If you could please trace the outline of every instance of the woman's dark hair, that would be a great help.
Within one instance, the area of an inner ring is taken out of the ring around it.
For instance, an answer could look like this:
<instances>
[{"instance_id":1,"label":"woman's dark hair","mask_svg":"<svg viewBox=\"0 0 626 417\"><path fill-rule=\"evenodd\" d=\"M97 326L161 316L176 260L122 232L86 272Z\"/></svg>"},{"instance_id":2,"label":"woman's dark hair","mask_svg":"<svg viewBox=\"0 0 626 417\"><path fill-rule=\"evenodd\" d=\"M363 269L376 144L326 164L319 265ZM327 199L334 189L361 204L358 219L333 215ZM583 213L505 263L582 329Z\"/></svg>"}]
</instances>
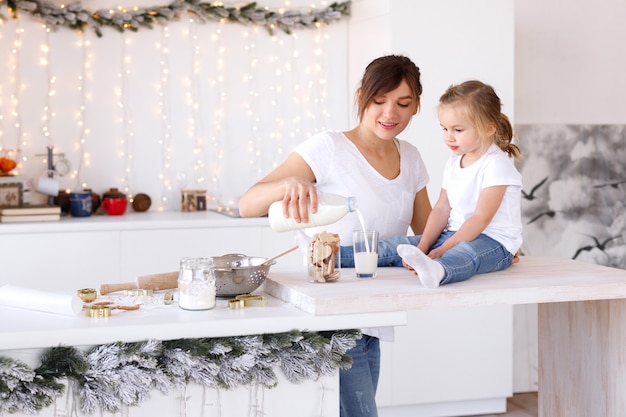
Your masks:
<instances>
[{"instance_id":1,"label":"woman's dark hair","mask_svg":"<svg viewBox=\"0 0 626 417\"><path fill-rule=\"evenodd\" d=\"M379 97L393 90L399 86L404 79L407 82L413 94L418 110L422 91L422 86L420 80L420 69L407 57L399 55L389 55L375 59L366 67L357 96L357 108L359 120L362 119L364 113L367 107L375 97Z\"/></svg>"}]
</instances>

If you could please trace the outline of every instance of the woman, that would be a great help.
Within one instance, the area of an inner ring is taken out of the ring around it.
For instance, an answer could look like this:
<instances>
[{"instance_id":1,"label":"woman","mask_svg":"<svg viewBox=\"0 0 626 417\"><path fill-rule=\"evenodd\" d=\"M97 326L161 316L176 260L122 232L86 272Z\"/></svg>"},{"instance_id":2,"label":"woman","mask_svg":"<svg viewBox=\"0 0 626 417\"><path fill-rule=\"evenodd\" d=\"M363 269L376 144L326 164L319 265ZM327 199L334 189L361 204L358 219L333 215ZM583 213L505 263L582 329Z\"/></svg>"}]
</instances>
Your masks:
<instances>
[{"instance_id":1,"label":"woman","mask_svg":"<svg viewBox=\"0 0 626 417\"><path fill-rule=\"evenodd\" d=\"M397 253L396 246L403 243L416 244L415 236L407 236L408 227L416 236L422 233L431 208L426 187L429 178L419 152L415 146L396 137L406 128L419 109L422 90L419 68L406 56L390 55L375 59L366 68L357 92L358 125L346 132L330 131L320 133L299 144L283 163L250 188L239 200L239 212L243 217L260 216L266 214L271 203L282 200L283 212L287 218L291 212L295 221L308 223L310 201L311 212L317 212L317 192L355 197L366 227L380 232L379 266L402 266L402 260ZM348 353L353 359L352 368L340 372L341 417L377 416L375 397L378 380L380 360L379 337L391 333L394 329L362 329L363 336ZM353 267L352 232L362 227L357 216L348 215L327 228L341 237L341 266Z\"/></svg>"}]
</instances>

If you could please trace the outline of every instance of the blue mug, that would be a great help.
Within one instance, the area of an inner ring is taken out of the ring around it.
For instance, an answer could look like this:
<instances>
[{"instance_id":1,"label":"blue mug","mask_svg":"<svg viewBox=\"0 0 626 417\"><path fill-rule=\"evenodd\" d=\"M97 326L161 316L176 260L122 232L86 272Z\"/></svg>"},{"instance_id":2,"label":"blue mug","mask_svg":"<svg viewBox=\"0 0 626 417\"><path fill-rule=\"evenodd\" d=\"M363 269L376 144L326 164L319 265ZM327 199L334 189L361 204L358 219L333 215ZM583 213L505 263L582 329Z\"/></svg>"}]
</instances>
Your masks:
<instances>
[{"instance_id":1,"label":"blue mug","mask_svg":"<svg viewBox=\"0 0 626 417\"><path fill-rule=\"evenodd\" d=\"M71 192L70 195L70 213L72 217L87 217L91 215L92 211L92 196L91 192Z\"/></svg>"}]
</instances>

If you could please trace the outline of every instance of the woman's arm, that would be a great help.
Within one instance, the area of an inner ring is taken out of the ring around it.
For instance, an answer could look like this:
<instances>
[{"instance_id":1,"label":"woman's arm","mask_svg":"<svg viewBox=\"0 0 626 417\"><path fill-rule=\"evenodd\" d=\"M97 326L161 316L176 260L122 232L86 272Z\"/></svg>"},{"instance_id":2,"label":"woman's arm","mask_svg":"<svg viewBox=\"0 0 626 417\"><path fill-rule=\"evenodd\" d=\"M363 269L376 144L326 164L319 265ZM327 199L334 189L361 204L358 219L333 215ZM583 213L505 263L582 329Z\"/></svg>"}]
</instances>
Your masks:
<instances>
[{"instance_id":1,"label":"woman's arm","mask_svg":"<svg viewBox=\"0 0 626 417\"><path fill-rule=\"evenodd\" d=\"M308 222L308 200L310 196L313 213L317 208L317 196L314 184L315 177L310 167L299 154L292 152L284 162L247 190L239 201L239 212L242 217L253 217L267 214L269 207L273 202L283 200L283 212L287 216L289 212L289 206L292 206L293 218L297 221Z\"/></svg>"},{"instance_id":2,"label":"woman's arm","mask_svg":"<svg viewBox=\"0 0 626 417\"><path fill-rule=\"evenodd\" d=\"M416 235L421 235L424 231L425 226L428 218L432 210L431 204L429 198L426 186L424 188L416 193L413 210L413 215L411 223L411 228L412 232Z\"/></svg>"},{"instance_id":3,"label":"woman's arm","mask_svg":"<svg viewBox=\"0 0 626 417\"><path fill-rule=\"evenodd\" d=\"M431 251L428 255L432 259L441 257L446 251L463 241L472 241L481 234L490 223L502 202L507 188L506 185L485 188L480 193L476 209L473 215L467 219L455 233L440 247Z\"/></svg>"}]
</instances>

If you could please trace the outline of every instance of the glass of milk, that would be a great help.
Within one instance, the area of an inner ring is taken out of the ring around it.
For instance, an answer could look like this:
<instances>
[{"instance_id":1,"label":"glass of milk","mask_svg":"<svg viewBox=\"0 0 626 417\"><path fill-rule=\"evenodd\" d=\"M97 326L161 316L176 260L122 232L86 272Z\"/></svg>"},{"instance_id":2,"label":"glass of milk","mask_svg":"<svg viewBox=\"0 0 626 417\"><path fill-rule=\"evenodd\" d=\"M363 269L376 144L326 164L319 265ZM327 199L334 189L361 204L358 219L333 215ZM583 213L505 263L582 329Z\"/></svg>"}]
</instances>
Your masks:
<instances>
[{"instance_id":1,"label":"glass of milk","mask_svg":"<svg viewBox=\"0 0 626 417\"><path fill-rule=\"evenodd\" d=\"M378 248L379 236L378 231L368 230L357 230L353 232L353 243L354 255L355 273L358 278L376 278L378 259Z\"/></svg>"}]
</instances>

